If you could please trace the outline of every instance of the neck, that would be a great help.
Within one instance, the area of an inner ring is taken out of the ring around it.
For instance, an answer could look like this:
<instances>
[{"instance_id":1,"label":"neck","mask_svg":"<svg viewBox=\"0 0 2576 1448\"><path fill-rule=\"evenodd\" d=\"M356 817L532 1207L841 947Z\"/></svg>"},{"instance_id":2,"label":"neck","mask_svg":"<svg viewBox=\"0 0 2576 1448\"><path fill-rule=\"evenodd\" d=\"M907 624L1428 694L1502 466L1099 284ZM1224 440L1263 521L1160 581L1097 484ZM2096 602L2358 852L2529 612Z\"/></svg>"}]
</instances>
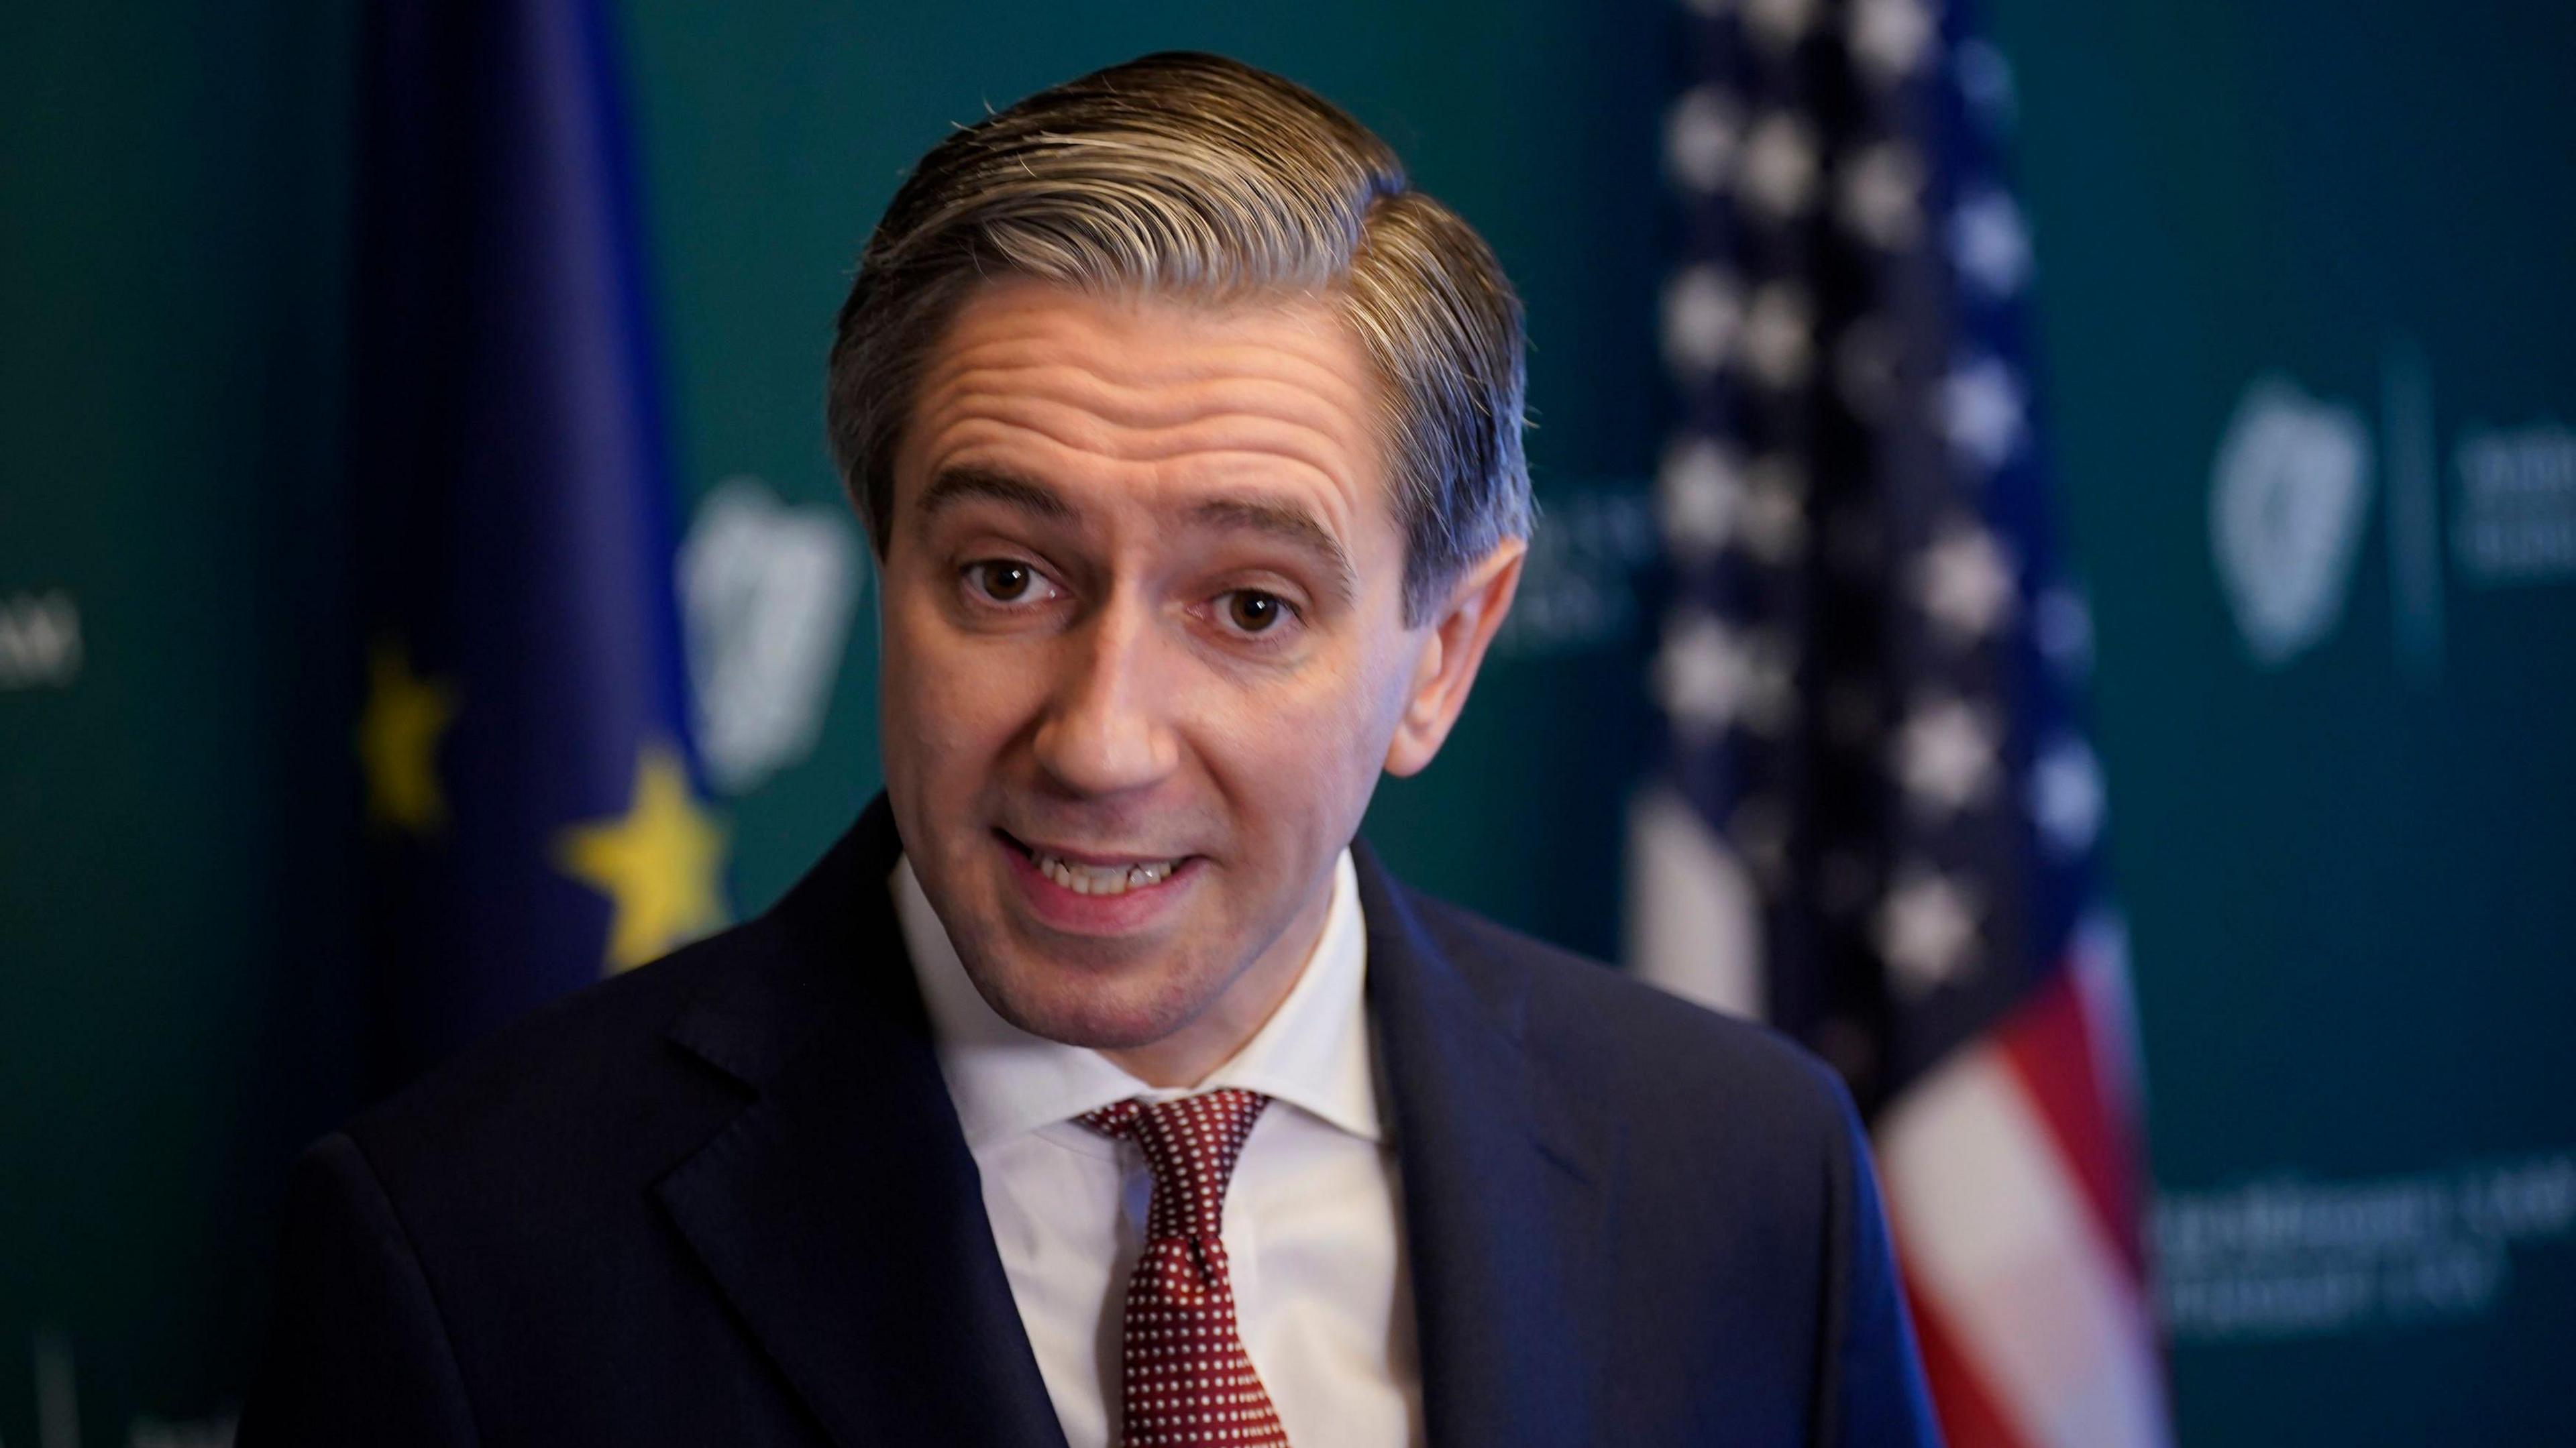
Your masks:
<instances>
[{"instance_id":1,"label":"neck","mask_svg":"<svg viewBox=\"0 0 2576 1448\"><path fill-rule=\"evenodd\" d=\"M1250 1042L1268 1022L1298 983L1315 953L1330 912L1339 866L1336 862L1316 896L1269 947L1244 968L1207 1009L1170 1035L1138 1046L1101 1050L1101 1054L1132 1076L1158 1089L1182 1089L1196 1086Z\"/></svg>"}]
</instances>

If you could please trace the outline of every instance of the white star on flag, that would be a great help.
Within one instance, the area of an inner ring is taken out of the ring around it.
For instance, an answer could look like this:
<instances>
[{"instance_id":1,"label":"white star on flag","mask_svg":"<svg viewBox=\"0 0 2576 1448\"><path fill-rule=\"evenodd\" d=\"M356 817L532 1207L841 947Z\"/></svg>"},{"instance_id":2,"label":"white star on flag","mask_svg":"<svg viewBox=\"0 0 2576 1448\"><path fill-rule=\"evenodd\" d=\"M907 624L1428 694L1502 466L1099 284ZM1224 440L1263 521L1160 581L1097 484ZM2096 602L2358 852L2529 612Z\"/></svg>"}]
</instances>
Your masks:
<instances>
[{"instance_id":1,"label":"white star on flag","mask_svg":"<svg viewBox=\"0 0 2576 1448\"><path fill-rule=\"evenodd\" d=\"M1805 291L1792 282L1778 281L1763 285L1756 293L1743 333L1744 354L1754 376L1765 385L1784 390L1804 383L1811 369L1813 357L1813 317Z\"/></svg>"},{"instance_id":2,"label":"white star on flag","mask_svg":"<svg viewBox=\"0 0 2576 1448\"><path fill-rule=\"evenodd\" d=\"M1839 187L1838 212L1846 228L1880 248L1893 251L1912 244L1920 230L1919 197L1925 180L1922 164L1910 146L1890 140L1869 147L1844 166Z\"/></svg>"},{"instance_id":3,"label":"white star on flag","mask_svg":"<svg viewBox=\"0 0 2576 1448\"><path fill-rule=\"evenodd\" d=\"M1817 8L1817 0L1743 0L1744 21L1749 32L1758 40L1774 50L1784 50L1796 44L1813 25Z\"/></svg>"},{"instance_id":4,"label":"white star on flag","mask_svg":"<svg viewBox=\"0 0 2576 1448\"><path fill-rule=\"evenodd\" d=\"M1686 378L1715 371L1729 359L1742 323L1743 305L1739 286L1731 275L1715 265L1701 265L1679 272L1667 286L1663 300L1663 346L1668 365Z\"/></svg>"},{"instance_id":5,"label":"white star on flag","mask_svg":"<svg viewBox=\"0 0 2576 1448\"><path fill-rule=\"evenodd\" d=\"M1973 966L1978 937L1977 911L1967 891L1937 871L1919 864L1906 867L1883 903L1877 923L1877 945L1891 968L1891 983L1908 995L1919 996L1964 978Z\"/></svg>"},{"instance_id":6,"label":"white star on flag","mask_svg":"<svg viewBox=\"0 0 2576 1448\"><path fill-rule=\"evenodd\" d=\"M1742 138L1742 118L1725 91L1713 85L1702 85L1686 93L1673 106L1666 119L1665 152L1668 171L1677 185L1705 195L1721 190L1728 181Z\"/></svg>"},{"instance_id":7,"label":"white star on flag","mask_svg":"<svg viewBox=\"0 0 2576 1448\"><path fill-rule=\"evenodd\" d=\"M1748 553L1773 567L1792 563L1807 540L1805 479L1794 458L1786 455L1771 455L1756 461L1750 471L1749 485L1738 521L1738 532Z\"/></svg>"},{"instance_id":8,"label":"white star on flag","mask_svg":"<svg viewBox=\"0 0 2576 1448\"><path fill-rule=\"evenodd\" d=\"M1954 449L1983 473L1991 473L2009 460L2025 438L2027 397L2009 365L1987 356L1969 361L1952 370L1941 386L1941 427Z\"/></svg>"},{"instance_id":9,"label":"white star on flag","mask_svg":"<svg viewBox=\"0 0 2576 1448\"><path fill-rule=\"evenodd\" d=\"M2057 859L2071 858L2089 847L2098 835L2105 815L2105 786L2095 752L2079 737L2063 734L2043 750L2033 766L2028 787L2029 806L2046 849Z\"/></svg>"},{"instance_id":10,"label":"white star on flag","mask_svg":"<svg viewBox=\"0 0 2576 1448\"><path fill-rule=\"evenodd\" d=\"M1934 39L1934 23L1920 0L1856 0L1850 24L1849 44L1857 57L1882 81L1893 81L1913 72Z\"/></svg>"},{"instance_id":11,"label":"white star on flag","mask_svg":"<svg viewBox=\"0 0 2576 1448\"><path fill-rule=\"evenodd\" d=\"M1949 243L1953 261L1961 274L1989 297L1999 299L2015 294L2027 280L2032 266L2032 252L2027 230L2019 210L2011 198L2000 190L1986 190L1962 202L1952 214L1949 229Z\"/></svg>"},{"instance_id":12,"label":"white star on flag","mask_svg":"<svg viewBox=\"0 0 2576 1448\"><path fill-rule=\"evenodd\" d=\"M1960 699L1942 698L1918 704L1901 727L1896 740L1896 768L1901 785L1920 807L1951 814L1982 800L1992 789L1997 768L1995 730L1980 711Z\"/></svg>"},{"instance_id":13,"label":"white star on flag","mask_svg":"<svg viewBox=\"0 0 2576 1448\"><path fill-rule=\"evenodd\" d=\"M1758 122L1741 153L1739 177L1746 196L1775 219L1786 219L1806 209L1815 187L1818 166L1817 145L1808 124L1793 112L1775 111Z\"/></svg>"},{"instance_id":14,"label":"white star on flag","mask_svg":"<svg viewBox=\"0 0 2576 1448\"><path fill-rule=\"evenodd\" d=\"M1922 554L1916 581L1919 600L1928 614L1954 636L1970 643L1983 638L2011 617L2016 596L2012 566L1992 531L1972 523L1954 526Z\"/></svg>"},{"instance_id":15,"label":"white star on flag","mask_svg":"<svg viewBox=\"0 0 2576 1448\"><path fill-rule=\"evenodd\" d=\"M1776 642L1758 636L1738 635L1712 614L1695 611L1683 615L1669 631L1653 667L1657 698L1676 726L1694 735L1714 735L1738 724L1767 733L1785 722L1791 681L1785 653Z\"/></svg>"},{"instance_id":16,"label":"white star on flag","mask_svg":"<svg viewBox=\"0 0 2576 1448\"><path fill-rule=\"evenodd\" d=\"M1699 558L1715 552L1730 540L1747 492L1741 466L1729 450L1704 437L1677 442L1668 452L1659 473L1659 518L1668 544L1677 555Z\"/></svg>"}]
</instances>

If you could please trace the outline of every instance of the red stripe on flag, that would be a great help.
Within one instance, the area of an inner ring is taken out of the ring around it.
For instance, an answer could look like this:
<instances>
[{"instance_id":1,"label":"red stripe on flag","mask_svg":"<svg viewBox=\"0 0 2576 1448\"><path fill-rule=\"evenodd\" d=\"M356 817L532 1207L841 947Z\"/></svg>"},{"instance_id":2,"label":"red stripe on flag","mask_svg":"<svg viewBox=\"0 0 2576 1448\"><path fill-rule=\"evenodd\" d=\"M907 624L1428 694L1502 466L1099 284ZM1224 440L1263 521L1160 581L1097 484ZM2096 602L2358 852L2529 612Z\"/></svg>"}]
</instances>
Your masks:
<instances>
[{"instance_id":1,"label":"red stripe on flag","mask_svg":"<svg viewBox=\"0 0 2576 1448\"><path fill-rule=\"evenodd\" d=\"M1995 1031L1994 1043L2019 1080L2034 1110L2048 1127L2058 1149L2109 1242L2116 1246L2134 1284L2144 1282L2134 1142L2105 1099L2101 1060L2085 1006L2071 969L2060 969Z\"/></svg>"},{"instance_id":2,"label":"red stripe on flag","mask_svg":"<svg viewBox=\"0 0 2576 1448\"><path fill-rule=\"evenodd\" d=\"M2033 1448L2006 1419L1994 1395L1961 1351L1955 1333L1936 1302L1907 1274L1906 1285L1926 1376L1948 1448Z\"/></svg>"}]
</instances>

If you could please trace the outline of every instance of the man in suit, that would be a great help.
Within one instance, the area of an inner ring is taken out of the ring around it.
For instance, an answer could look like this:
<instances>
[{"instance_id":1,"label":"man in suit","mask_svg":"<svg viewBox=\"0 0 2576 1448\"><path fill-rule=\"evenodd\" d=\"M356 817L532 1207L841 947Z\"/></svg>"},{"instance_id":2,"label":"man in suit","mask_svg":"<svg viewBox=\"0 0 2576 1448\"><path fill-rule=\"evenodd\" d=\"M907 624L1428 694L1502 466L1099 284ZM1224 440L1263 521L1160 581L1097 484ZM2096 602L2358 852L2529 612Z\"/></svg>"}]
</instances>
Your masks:
<instances>
[{"instance_id":1,"label":"man in suit","mask_svg":"<svg viewBox=\"0 0 2576 1448\"><path fill-rule=\"evenodd\" d=\"M866 250L831 356L831 436L880 561L884 796L768 915L541 1012L313 1148L292 1181L277 1325L241 1430L244 1444L1418 1444L1923 1444L1934 1437L1863 1142L1840 1086L1792 1047L1405 890L1353 839L1377 778L1431 763L1513 598L1528 528L1519 307L1488 249L1347 115L1280 79L1213 57L1166 54L1066 83L947 138L902 187Z\"/></svg>"}]
</instances>

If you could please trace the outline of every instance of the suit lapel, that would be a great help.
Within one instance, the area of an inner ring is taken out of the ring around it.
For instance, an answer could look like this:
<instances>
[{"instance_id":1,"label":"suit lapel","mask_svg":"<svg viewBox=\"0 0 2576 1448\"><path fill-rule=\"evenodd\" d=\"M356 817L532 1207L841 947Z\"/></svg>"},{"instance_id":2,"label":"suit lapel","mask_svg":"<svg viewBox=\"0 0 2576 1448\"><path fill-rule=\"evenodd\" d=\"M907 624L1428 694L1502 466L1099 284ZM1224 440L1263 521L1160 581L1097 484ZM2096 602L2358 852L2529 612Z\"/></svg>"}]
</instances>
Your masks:
<instances>
[{"instance_id":1,"label":"suit lapel","mask_svg":"<svg viewBox=\"0 0 2576 1448\"><path fill-rule=\"evenodd\" d=\"M747 1326L838 1443L900 1441L1061 1446L1063 1437L990 1235L975 1167L959 1131L884 884L901 848L882 798L801 884L746 935L757 958L673 1025L671 1039L755 1093L730 1125L658 1183L663 1206ZM1616 1127L1556 1090L1523 1049L1519 978L1507 962L1481 959L1464 975L1364 845L1355 849L1368 937L1368 996L1395 1127L1413 1279L1428 1439L1434 1448L1569 1448L1584 1442L1598 1392Z\"/></svg>"},{"instance_id":2,"label":"suit lapel","mask_svg":"<svg viewBox=\"0 0 2576 1448\"><path fill-rule=\"evenodd\" d=\"M838 1443L923 1442L1062 1445L1061 1429L1026 1338L983 1211L979 1181L940 1073L884 883L900 848L882 798L824 861L751 932L762 958L679 1019L671 1038L757 1092L728 1128L668 1174L656 1188L666 1210L748 1327Z\"/></svg>"},{"instance_id":3,"label":"suit lapel","mask_svg":"<svg viewBox=\"0 0 2576 1448\"><path fill-rule=\"evenodd\" d=\"M1368 932L1368 992L1392 1105L1414 1282L1427 1432L1433 1448L1508 1443L1538 1447L1584 1443L1595 1402L1609 1268L1607 1223L1615 1128L1559 1094L1522 1047L1520 977L1503 961L1483 961L1472 985L1365 846L1355 849Z\"/></svg>"}]
</instances>

